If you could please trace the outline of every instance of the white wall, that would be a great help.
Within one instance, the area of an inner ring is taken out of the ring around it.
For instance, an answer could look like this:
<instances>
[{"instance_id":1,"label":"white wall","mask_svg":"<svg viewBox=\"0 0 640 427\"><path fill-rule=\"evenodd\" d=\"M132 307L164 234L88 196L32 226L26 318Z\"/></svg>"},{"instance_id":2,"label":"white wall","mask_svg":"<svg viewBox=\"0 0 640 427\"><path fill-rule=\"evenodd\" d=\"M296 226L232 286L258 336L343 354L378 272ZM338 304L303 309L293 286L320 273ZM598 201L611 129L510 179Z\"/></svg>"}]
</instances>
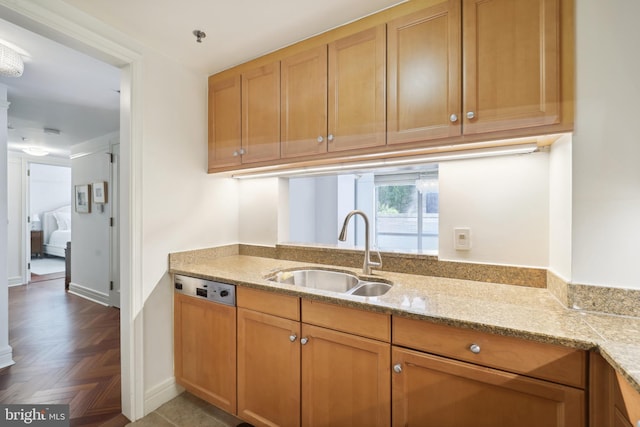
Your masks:
<instances>
[{"instance_id":1,"label":"white wall","mask_svg":"<svg viewBox=\"0 0 640 427\"><path fill-rule=\"evenodd\" d=\"M439 164L439 200L440 206L439 229L439 259L537 267L546 267L548 263L549 185L548 153L542 152L522 155L444 162ZM472 248L468 251L454 250L453 227L469 227L471 231Z\"/></svg>"},{"instance_id":2,"label":"white wall","mask_svg":"<svg viewBox=\"0 0 640 427\"><path fill-rule=\"evenodd\" d=\"M263 179L255 179L243 180L239 182L239 192L241 196L239 200L239 241L245 243L249 243L261 245L272 245L276 242L278 237L279 185L278 178L267 178Z\"/></svg>"},{"instance_id":3,"label":"white wall","mask_svg":"<svg viewBox=\"0 0 640 427\"><path fill-rule=\"evenodd\" d=\"M40 216L43 212L52 210L62 206L71 204L71 167L59 166L37 163L31 163L30 168L30 187L29 191L30 207L30 214L32 218L36 213Z\"/></svg>"},{"instance_id":4,"label":"white wall","mask_svg":"<svg viewBox=\"0 0 640 427\"><path fill-rule=\"evenodd\" d=\"M95 203L91 194L91 213L80 213L76 212L74 201L71 211L71 276L70 291L105 304L109 304L110 272L110 200L103 206ZM72 187L100 182L106 182L110 187L110 142L117 142L117 134L111 134L73 146L71 150L72 158Z\"/></svg>"},{"instance_id":5,"label":"white wall","mask_svg":"<svg viewBox=\"0 0 640 427\"><path fill-rule=\"evenodd\" d=\"M640 2L625 0L581 0L576 2L576 21L577 29L576 50L577 82L575 131L573 141L573 198L572 281L578 283L640 289L640 270L638 266L638 243L640 239L640 147L637 124L640 113L640 57L638 53Z\"/></svg>"},{"instance_id":6,"label":"white wall","mask_svg":"<svg viewBox=\"0 0 640 427\"><path fill-rule=\"evenodd\" d=\"M555 142L551 147L549 162L549 259L548 269L566 281L571 281L571 233L572 207L571 202L572 180L572 165L571 161L572 149L572 135L565 135Z\"/></svg>"},{"instance_id":7,"label":"white wall","mask_svg":"<svg viewBox=\"0 0 640 427\"><path fill-rule=\"evenodd\" d=\"M25 189L23 185L23 178L26 173L23 168L23 161L21 156L9 152L8 161L8 175L7 179L8 187L8 237L7 254L8 282L10 286L23 284L27 282L25 265L26 259L25 255L26 237L26 233L23 227L26 228L25 216L23 212L25 204Z\"/></svg>"}]
</instances>

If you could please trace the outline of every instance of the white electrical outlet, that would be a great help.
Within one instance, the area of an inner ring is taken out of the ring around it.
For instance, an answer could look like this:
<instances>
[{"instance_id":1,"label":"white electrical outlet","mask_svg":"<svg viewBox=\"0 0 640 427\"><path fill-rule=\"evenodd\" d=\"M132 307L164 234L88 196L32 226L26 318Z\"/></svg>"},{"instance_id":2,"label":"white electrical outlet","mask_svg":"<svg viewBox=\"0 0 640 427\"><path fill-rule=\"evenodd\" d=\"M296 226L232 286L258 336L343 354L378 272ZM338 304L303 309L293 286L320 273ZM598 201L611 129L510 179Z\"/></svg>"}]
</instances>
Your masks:
<instances>
[{"instance_id":1,"label":"white electrical outlet","mask_svg":"<svg viewBox=\"0 0 640 427\"><path fill-rule=\"evenodd\" d=\"M454 250L471 250L471 232L470 228L454 228Z\"/></svg>"}]
</instances>

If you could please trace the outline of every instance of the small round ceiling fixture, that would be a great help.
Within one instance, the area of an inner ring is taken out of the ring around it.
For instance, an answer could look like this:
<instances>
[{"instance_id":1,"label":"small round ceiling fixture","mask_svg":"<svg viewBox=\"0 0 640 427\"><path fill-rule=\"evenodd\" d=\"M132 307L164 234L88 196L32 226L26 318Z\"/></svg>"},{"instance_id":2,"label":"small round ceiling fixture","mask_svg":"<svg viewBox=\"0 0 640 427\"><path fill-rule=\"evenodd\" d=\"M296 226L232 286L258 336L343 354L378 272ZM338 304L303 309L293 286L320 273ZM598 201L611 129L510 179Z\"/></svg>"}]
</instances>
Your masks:
<instances>
[{"instance_id":1,"label":"small round ceiling fixture","mask_svg":"<svg viewBox=\"0 0 640 427\"><path fill-rule=\"evenodd\" d=\"M198 29L192 31L193 34L196 38L196 42L199 43L203 42L202 41L202 39L206 38L206 33L200 30L196 30Z\"/></svg>"}]
</instances>

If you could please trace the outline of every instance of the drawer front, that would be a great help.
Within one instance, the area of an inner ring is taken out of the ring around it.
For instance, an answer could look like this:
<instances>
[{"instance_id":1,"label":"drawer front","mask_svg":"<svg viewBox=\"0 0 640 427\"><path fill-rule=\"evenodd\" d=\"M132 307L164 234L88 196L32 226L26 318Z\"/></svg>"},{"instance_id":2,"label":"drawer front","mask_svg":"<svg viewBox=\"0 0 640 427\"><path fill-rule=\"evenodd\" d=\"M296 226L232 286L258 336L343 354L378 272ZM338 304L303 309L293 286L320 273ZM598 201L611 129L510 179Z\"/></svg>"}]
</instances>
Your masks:
<instances>
[{"instance_id":1,"label":"drawer front","mask_svg":"<svg viewBox=\"0 0 640 427\"><path fill-rule=\"evenodd\" d=\"M304 323L311 324L349 333L382 341L389 342L391 329L390 322L390 315L372 312L309 300L302 299L302 320Z\"/></svg>"},{"instance_id":2,"label":"drawer front","mask_svg":"<svg viewBox=\"0 0 640 427\"><path fill-rule=\"evenodd\" d=\"M238 286L236 290L236 294L237 306L263 313L298 321L300 320L300 307L299 298L294 296L284 295L271 292L252 289Z\"/></svg>"},{"instance_id":3,"label":"drawer front","mask_svg":"<svg viewBox=\"0 0 640 427\"><path fill-rule=\"evenodd\" d=\"M534 342L526 340L431 323L426 321L416 320L393 316L393 343L399 345L477 364L582 388L586 386L586 352L555 345Z\"/></svg>"}]
</instances>

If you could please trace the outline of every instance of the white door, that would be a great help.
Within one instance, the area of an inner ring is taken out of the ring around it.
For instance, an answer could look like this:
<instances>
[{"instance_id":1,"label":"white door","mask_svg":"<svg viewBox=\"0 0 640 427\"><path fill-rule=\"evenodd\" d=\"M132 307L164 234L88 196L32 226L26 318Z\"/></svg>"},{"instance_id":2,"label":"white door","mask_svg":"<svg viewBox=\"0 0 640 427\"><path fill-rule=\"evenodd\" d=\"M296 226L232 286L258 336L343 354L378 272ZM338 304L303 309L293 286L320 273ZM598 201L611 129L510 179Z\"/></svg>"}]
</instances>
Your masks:
<instances>
[{"instance_id":1,"label":"white door","mask_svg":"<svg viewBox=\"0 0 640 427\"><path fill-rule=\"evenodd\" d=\"M111 179L111 185L108 189L111 208L110 253L110 279L111 283L110 298L110 305L120 308L120 279L119 256L120 252L119 229L119 167L120 145L115 143L112 147Z\"/></svg>"}]
</instances>

